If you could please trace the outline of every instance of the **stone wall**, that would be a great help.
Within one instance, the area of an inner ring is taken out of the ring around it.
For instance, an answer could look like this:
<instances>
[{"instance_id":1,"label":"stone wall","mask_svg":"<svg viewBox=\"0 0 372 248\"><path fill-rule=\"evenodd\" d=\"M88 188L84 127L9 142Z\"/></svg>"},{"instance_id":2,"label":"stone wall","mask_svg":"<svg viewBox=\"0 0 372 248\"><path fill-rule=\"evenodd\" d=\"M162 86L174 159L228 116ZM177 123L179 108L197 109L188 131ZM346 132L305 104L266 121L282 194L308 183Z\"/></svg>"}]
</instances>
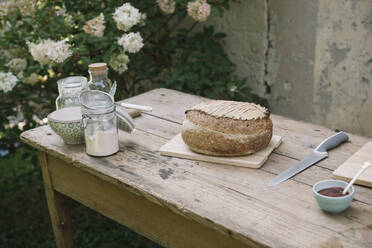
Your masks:
<instances>
[{"instance_id":1,"label":"stone wall","mask_svg":"<svg viewBox=\"0 0 372 248\"><path fill-rule=\"evenodd\" d=\"M237 74L248 79L248 83L255 92L269 100L272 112L300 120L309 121L337 129L372 137L372 0L245 0L238 4L232 4L231 10L227 12L223 19L214 19L208 20L220 30L228 34L225 46L231 59L237 64Z\"/></svg>"}]
</instances>

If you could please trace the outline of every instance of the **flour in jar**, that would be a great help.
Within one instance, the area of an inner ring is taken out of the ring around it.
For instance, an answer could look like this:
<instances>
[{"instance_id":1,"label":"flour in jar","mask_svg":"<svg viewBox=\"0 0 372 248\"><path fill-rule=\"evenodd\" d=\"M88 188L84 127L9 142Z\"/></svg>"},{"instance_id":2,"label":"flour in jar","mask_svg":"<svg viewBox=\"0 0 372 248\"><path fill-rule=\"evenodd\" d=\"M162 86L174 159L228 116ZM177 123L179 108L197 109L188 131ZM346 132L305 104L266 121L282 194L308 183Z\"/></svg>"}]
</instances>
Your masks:
<instances>
[{"instance_id":1,"label":"flour in jar","mask_svg":"<svg viewBox=\"0 0 372 248\"><path fill-rule=\"evenodd\" d=\"M108 156L116 153L119 149L117 129L101 130L98 129L100 128L94 125L89 125L85 131L85 135L86 151L88 155L95 156Z\"/></svg>"}]
</instances>

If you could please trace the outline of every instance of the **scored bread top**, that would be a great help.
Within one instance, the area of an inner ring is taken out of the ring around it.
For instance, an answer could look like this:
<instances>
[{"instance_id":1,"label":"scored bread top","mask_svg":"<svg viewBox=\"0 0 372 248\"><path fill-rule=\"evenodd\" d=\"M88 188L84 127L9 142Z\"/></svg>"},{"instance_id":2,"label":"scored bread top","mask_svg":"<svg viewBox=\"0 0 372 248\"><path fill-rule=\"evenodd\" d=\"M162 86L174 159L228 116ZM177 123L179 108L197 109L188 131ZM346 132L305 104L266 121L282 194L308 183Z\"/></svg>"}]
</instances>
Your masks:
<instances>
[{"instance_id":1,"label":"scored bread top","mask_svg":"<svg viewBox=\"0 0 372 248\"><path fill-rule=\"evenodd\" d=\"M201 111L217 118L228 118L238 120L248 120L261 119L269 116L269 112L266 108L261 106L257 104L244 102L231 101L217 100L210 100L198 104L193 107L186 112L193 110Z\"/></svg>"}]
</instances>

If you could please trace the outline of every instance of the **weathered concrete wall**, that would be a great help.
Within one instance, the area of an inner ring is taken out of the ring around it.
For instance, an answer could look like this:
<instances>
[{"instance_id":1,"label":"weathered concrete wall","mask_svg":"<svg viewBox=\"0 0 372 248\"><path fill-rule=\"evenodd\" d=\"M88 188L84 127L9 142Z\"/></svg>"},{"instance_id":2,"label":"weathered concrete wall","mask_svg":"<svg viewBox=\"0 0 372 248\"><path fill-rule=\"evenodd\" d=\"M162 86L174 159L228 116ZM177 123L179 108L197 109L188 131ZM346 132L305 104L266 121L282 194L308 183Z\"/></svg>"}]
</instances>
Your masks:
<instances>
[{"instance_id":1,"label":"weathered concrete wall","mask_svg":"<svg viewBox=\"0 0 372 248\"><path fill-rule=\"evenodd\" d=\"M336 0L330 1L319 1L318 24L315 57L316 57L314 75L313 107L314 112L312 116L312 121L332 127L347 130L365 135L372 136L372 17L372 1L368 0L344 0L342 1Z\"/></svg>"},{"instance_id":2,"label":"weathered concrete wall","mask_svg":"<svg viewBox=\"0 0 372 248\"><path fill-rule=\"evenodd\" d=\"M313 0L309 1L305 0L271 0L268 5L269 31L268 37L269 43L266 80L271 92L267 97L269 99L271 110L275 113L307 121L311 120L314 63L315 57L314 53L315 49L317 26L316 22L318 7L317 1Z\"/></svg>"},{"instance_id":3,"label":"weathered concrete wall","mask_svg":"<svg viewBox=\"0 0 372 248\"><path fill-rule=\"evenodd\" d=\"M238 75L248 77L248 84L259 94L269 100L272 112L288 116L297 119L308 121L335 128L372 137L372 0L250 0L235 4L223 19L211 20L220 30L228 34L226 48L230 57L237 65Z\"/></svg>"}]
</instances>

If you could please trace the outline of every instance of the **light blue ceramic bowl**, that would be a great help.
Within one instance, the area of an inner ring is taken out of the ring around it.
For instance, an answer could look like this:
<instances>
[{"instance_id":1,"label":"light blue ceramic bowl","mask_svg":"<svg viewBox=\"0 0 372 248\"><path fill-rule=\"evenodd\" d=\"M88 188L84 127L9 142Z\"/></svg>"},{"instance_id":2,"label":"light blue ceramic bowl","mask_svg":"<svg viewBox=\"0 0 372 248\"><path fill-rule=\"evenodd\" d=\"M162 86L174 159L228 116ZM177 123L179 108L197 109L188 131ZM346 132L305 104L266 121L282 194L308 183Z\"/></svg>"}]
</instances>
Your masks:
<instances>
[{"instance_id":1,"label":"light blue ceramic bowl","mask_svg":"<svg viewBox=\"0 0 372 248\"><path fill-rule=\"evenodd\" d=\"M63 139L66 144L80 144L84 143L84 130L81 118L81 114L80 107L67 107L69 108L64 108L53 112L48 115L48 122L52 130Z\"/></svg>"},{"instance_id":2,"label":"light blue ceramic bowl","mask_svg":"<svg viewBox=\"0 0 372 248\"><path fill-rule=\"evenodd\" d=\"M339 213L343 211L348 208L353 198L355 191L354 192L354 187L352 186L348 189L349 194L341 197L330 197L319 194L318 191L319 191L326 188L335 187L340 187L344 188L346 187L348 183L344 181L336 180L326 180L316 183L313 187L313 193L316 200L320 208L327 212L332 213Z\"/></svg>"}]
</instances>

